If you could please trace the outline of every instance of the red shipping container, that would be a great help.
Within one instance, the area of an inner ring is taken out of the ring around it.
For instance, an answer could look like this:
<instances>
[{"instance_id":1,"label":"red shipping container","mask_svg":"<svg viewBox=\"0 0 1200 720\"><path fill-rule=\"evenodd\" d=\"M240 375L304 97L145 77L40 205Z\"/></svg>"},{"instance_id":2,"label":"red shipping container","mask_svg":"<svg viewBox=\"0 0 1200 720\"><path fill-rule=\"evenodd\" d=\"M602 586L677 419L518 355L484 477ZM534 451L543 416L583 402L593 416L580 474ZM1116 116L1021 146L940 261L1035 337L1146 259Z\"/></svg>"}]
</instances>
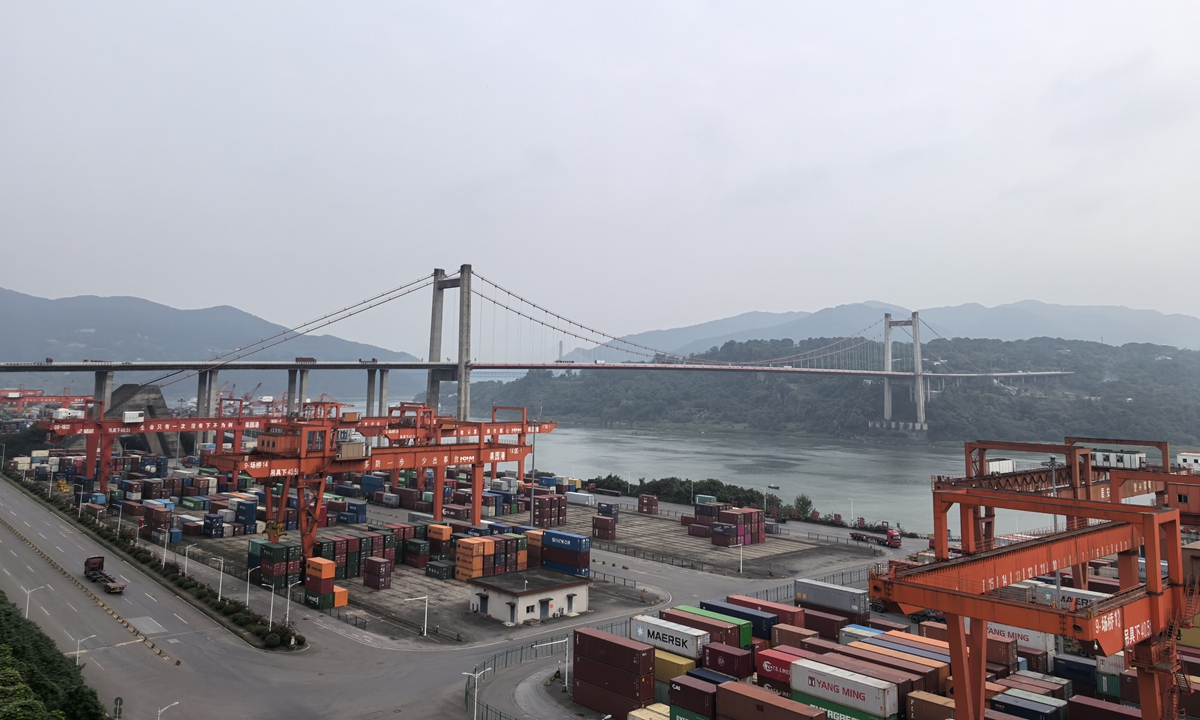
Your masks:
<instances>
[{"instance_id":1,"label":"red shipping container","mask_svg":"<svg viewBox=\"0 0 1200 720\"><path fill-rule=\"evenodd\" d=\"M755 664L759 678L766 678L776 680L786 686L790 686L791 664L798 658L794 655L778 650L766 650L755 654Z\"/></svg>"},{"instance_id":2,"label":"red shipping container","mask_svg":"<svg viewBox=\"0 0 1200 720\"><path fill-rule=\"evenodd\" d=\"M328 594L334 592L334 578L323 579L313 576L305 578L304 587L308 590L320 594Z\"/></svg>"},{"instance_id":3,"label":"red shipping container","mask_svg":"<svg viewBox=\"0 0 1200 720\"><path fill-rule=\"evenodd\" d=\"M693 524L688 526L688 536L703 537L707 538L712 536L711 527L705 525Z\"/></svg>"},{"instance_id":4,"label":"red shipping container","mask_svg":"<svg viewBox=\"0 0 1200 720\"><path fill-rule=\"evenodd\" d=\"M804 609L790 605L760 600L746 596L738 595L731 595L726 598L727 603L776 615L779 619L779 623L799 627L805 627L804 618Z\"/></svg>"},{"instance_id":5,"label":"red shipping container","mask_svg":"<svg viewBox=\"0 0 1200 720\"><path fill-rule=\"evenodd\" d=\"M818 633L814 630L783 624L779 624L772 627L772 636L771 640L773 646L786 645L790 645L800 647L803 640L807 638L818 636Z\"/></svg>"},{"instance_id":6,"label":"red shipping container","mask_svg":"<svg viewBox=\"0 0 1200 720\"><path fill-rule=\"evenodd\" d=\"M904 632L911 632L911 626L907 624L899 623L882 619L870 618L867 622L866 626L874 629L881 630L885 632L894 630Z\"/></svg>"},{"instance_id":7,"label":"red shipping container","mask_svg":"<svg viewBox=\"0 0 1200 720\"><path fill-rule=\"evenodd\" d=\"M840 630L851 623L848 619L842 616L806 608L805 615L805 628L816 631L823 638L837 642Z\"/></svg>"},{"instance_id":8,"label":"red shipping container","mask_svg":"<svg viewBox=\"0 0 1200 720\"><path fill-rule=\"evenodd\" d=\"M819 654L824 654L836 650L840 645L836 642L819 637L804 639L801 644L802 649Z\"/></svg>"},{"instance_id":9,"label":"red shipping container","mask_svg":"<svg viewBox=\"0 0 1200 720\"><path fill-rule=\"evenodd\" d=\"M813 659L817 657L817 653L812 652L788 645L783 645L771 648L771 650L790 655L796 658Z\"/></svg>"},{"instance_id":10,"label":"red shipping container","mask_svg":"<svg viewBox=\"0 0 1200 720\"><path fill-rule=\"evenodd\" d=\"M582 681L577 676L573 681L573 698L574 702L599 712L621 718L626 717L630 711L638 709L652 703L653 699L649 701L628 698Z\"/></svg>"},{"instance_id":11,"label":"red shipping container","mask_svg":"<svg viewBox=\"0 0 1200 720\"><path fill-rule=\"evenodd\" d=\"M391 580L391 576L377 576L367 574L369 575L364 575L364 585L381 590L390 588Z\"/></svg>"},{"instance_id":12,"label":"red shipping container","mask_svg":"<svg viewBox=\"0 0 1200 720\"><path fill-rule=\"evenodd\" d=\"M1142 717L1140 709L1092 698L1077 695L1068 700L1068 718L1085 718L1089 720L1113 720L1138 719Z\"/></svg>"},{"instance_id":13,"label":"red shipping container","mask_svg":"<svg viewBox=\"0 0 1200 720\"><path fill-rule=\"evenodd\" d=\"M572 670L574 678L622 696L644 701L653 701L655 677L652 673L640 675L626 671L587 657L575 657Z\"/></svg>"},{"instance_id":14,"label":"red shipping container","mask_svg":"<svg viewBox=\"0 0 1200 720\"><path fill-rule=\"evenodd\" d=\"M754 673L754 653L721 643L710 643L703 647L703 664L705 668L726 674L741 679L748 677Z\"/></svg>"},{"instance_id":15,"label":"red shipping container","mask_svg":"<svg viewBox=\"0 0 1200 720\"><path fill-rule=\"evenodd\" d=\"M736 647L740 641L740 628L734 624L672 609L660 610L659 618L697 629L706 631L710 633L710 642L716 642Z\"/></svg>"},{"instance_id":16,"label":"red shipping container","mask_svg":"<svg viewBox=\"0 0 1200 720\"><path fill-rule=\"evenodd\" d=\"M579 628L574 631L573 652L576 657L587 657L638 675L654 674L654 650L652 646L590 628Z\"/></svg>"},{"instance_id":17,"label":"red shipping container","mask_svg":"<svg viewBox=\"0 0 1200 720\"><path fill-rule=\"evenodd\" d=\"M716 685L686 675L671 679L669 687L669 698L670 704L708 718L716 717Z\"/></svg>"},{"instance_id":18,"label":"red shipping container","mask_svg":"<svg viewBox=\"0 0 1200 720\"><path fill-rule=\"evenodd\" d=\"M782 682L759 675L756 679L756 685L764 689L786 698L791 698L791 693L790 682Z\"/></svg>"},{"instance_id":19,"label":"red shipping container","mask_svg":"<svg viewBox=\"0 0 1200 720\"><path fill-rule=\"evenodd\" d=\"M937 695L940 689L939 672L938 668L902 659L865 649L846 646L841 646L833 652L842 655L884 667L888 667L922 677L920 683L913 682L913 691L923 690Z\"/></svg>"},{"instance_id":20,"label":"red shipping container","mask_svg":"<svg viewBox=\"0 0 1200 720\"><path fill-rule=\"evenodd\" d=\"M727 682L717 687L717 703L722 716L733 718L751 718L755 720L825 720L827 716L826 710L817 708L781 697L772 692L756 686L743 683Z\"/></svg>"}]
</instances>

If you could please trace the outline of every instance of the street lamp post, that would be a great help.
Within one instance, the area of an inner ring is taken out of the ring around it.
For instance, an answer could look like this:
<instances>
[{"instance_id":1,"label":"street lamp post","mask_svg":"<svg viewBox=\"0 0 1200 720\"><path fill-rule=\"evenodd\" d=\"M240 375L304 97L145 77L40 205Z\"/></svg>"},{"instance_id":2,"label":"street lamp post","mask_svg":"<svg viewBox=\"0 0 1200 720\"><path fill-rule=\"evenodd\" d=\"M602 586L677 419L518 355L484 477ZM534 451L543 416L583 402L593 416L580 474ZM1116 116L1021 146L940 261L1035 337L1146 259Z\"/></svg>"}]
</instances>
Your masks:
<instances>
[{"instance_id":1,"label":"street lamp post","mask_svg":"<svg viewBox=\"0 0 1200 720\"><path fill-rule=\"evenodd\" d=\"M285 626L290 622L290 611L291 593L291 589L297 585L302 584L302 581L297 581L287 586L287 603L285 615Z\"/></svg>"},{"instance_id":2,"label":"street lamp post","mask_svg":"<svg viewBox=\"0 0 1200 720\"><path fill-rule=\"evenodd\" d=\"M252 573L253 568L248 567L247 570L246 586L245 607L249 610L250 589Z\"/></svg>"},{"instance_id":3,"label":"street lamp post","mask_svg":"<svg viewBox=\"0 0 1200 720\"><path fill-rule=\"evenodd\" d=\"M1056 472L1057 462L1056 458L1052 456L1045 464L1049 466L1051 474L1052 497L1057 498L1057 489ZM1062 595L1061 592L1061 570L1055 570L1055 606L1060 608ZM1057 651L1060 655L1063 651L1063 640L1060 634L1056 639ZM1058 531L1058 517L1056 513L1053 517L1053 530L1056 535ZM1082 581L1086 588L1086 577Z\"/></svg>"},{"instance_id":4,"label":"street lamp post","mask_svg":"<svg viewBox=\"0 0 1200 720\"><path fill-rule=\"evenodd\" d=\"M218 596L218 602L220 602L222 595L223 583L223 579L224 571L223 573L224 559L222 558L217 558L215 557L211 560L218 560L220 563L219 577Z\"/></svg>"},{"instance_id":5,"label":"street lamp post","mask_svg":"<svg viewBox=\"0 0 1200 720\"><path fill-rule=\"evenodd\" d=\"M850 502L851 506L851 526L856 528L857 524L854 512L854 499L852 498L848 498Z\"/></svg>"},{"instance_id":6,"label":"street lamp post","mask_svg":"<svg viewBox=\"0 0 1200 720\"><path fill-rule=\"evenodd\" d=\"M170 530L163 530L164 539L162 560L162 564L165 569L165 567L167 562L166 557L167 551L167 547L170 535Z\"/></svg>"},{"instance_id":7,"label":"street lamp post","mask_svg":"<svg viewBox=\"0 0 1200 720\"><path fill-rule=\"evenodd\" d=\"M76 483L72 486L80 489L80 496L78 500L78 505L77 520L81 518L83 502L81 501L83 500L82 495L83 485L79 483Z\"/></svg>"},{"instance_id":8,"label":"street lamp post","mask_svg":"<svg viewBox=\"0 0 1200 720\"><path fill-rule=\"evenodd\" d=\"M76 666L80 665L79 659L81 651L81 647L83 642L89 639L96 637L96 635L94 634L87 637L81 639L77 641Z\"/></svg>"},{"instance_id":9,"label":"street lamp post","mask_svg":"<svg viewBox=\"0 0 1200 720\"><path fill-rule=\"evenodd\" d=\"M474 707L472 716L473 720L477 720L478 708L478 687L479 677L485 673L492 670L492 668L487 668L476 673L466 672L461 673L464 675L471 676L473 679Z\"/></svg>"},{"instance_id":10,"label":"street lamp post","mask_svg":"<svg viewBox=\"0 0 1200 720\"><path fill-rule=\"evenodd\" d=\"M124 500L120 504L118 511L118 539L120 538L122 529L122 520L123 516Z\"/></svg>"},{"instance_id":11,"label":"street lamp post","mask_svg":"<svg viewBox=\"0 0 1200 720\"><path fill-rule=\"evenodd\" d=\"M28 619L30 602L30 597L32 593L44 588L46 586L41 586L34 588L31 590L26 590L22 585L21 589L26 593L27 599L25 610L25 618Z\"/></svg>"},{"instance_id":12,"label":"street lamp post","mask_svg":"<svg viewBox=\"0 0 1200 720\"><path fill-rule=\"evenodd\" d=\"M198 543L194 543L185 548L185 557L184 576L187 576L188 565L189 561L189 556L190 550L198 545Z\"/></svg>"},{"instance_id":13,"label":"street lamp post","mask_svg":"<svg viewBox=\"0 0 1200 720\"><path fill-rule=\"evenodd\" d=\"M267 586L269 589L271 595L271 599L269 615L269 622L268 627L273 627L273 610L274 598L276 594L274 586Z\"/></svg>"},{"instance_id":14,"label":"street lamp post","mask_svg":"<svg viewBox=\"0 0 1200 720\"><path fill-rule=\"evenodd\" d=\"M179 704L179 701L177 701L163 708L157 709L157 718L161 718L161 715L167 710L174 706Z\"/></svg>"},{"instance_id":15,"label":"street lamp post","mask_svg":"<svg viewBox=\"0 0 1200 720\"><path fill-rule=\"evenodd\" d=\"M410 598L402 600L401 602L405 602L423 600L425 604L424 611L424 618L421 636L423 637L427 637L428 614L428 595L425 596Z\"/></svg>"},{"instance_id":16,"label":"street lamp post","mask_svg":"<svg viewBox=\"0 0 1200 720\"><path fill-rule=\"evenodd\" d=\"M564 669L564 681L563 692L567 692L569 685L570 663L570 657L571 643L568 638L563 640L555 641L541 644L533 645L533 648L550 647L560 644L566 643L566 663Z\"/></svg>"}]
</instances>

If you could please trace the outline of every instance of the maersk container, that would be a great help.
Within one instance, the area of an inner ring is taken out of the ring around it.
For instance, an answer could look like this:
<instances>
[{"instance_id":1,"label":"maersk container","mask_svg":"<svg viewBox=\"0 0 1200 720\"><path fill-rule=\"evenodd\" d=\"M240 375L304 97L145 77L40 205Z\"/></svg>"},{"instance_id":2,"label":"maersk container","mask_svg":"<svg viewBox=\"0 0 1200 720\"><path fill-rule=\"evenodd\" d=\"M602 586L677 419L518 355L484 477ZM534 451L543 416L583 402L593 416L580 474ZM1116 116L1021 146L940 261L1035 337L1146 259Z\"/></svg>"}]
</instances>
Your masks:
<instances>
[{"instance_id":1,"label":"maersk container","mask_svg":"<svg viewBox=\"0 0 1200 720\"><path fill-rule=\"evenodd\" d=\"M585 552L590 551L590 537L559 531L547 530L542 534L542 543L543 547L550 546L562 548L574 552Z\"/></svg>"},{"instance_id":2,"label":"maersk container","mask_svg":"<svg viewBox=\"0 0 1200 720\"><path fill-rule=\"evenodd\" d=\"M855 615L860 615L869 612L869 592L865 589L856 589L809 579L799 578L794 581L795 600L828 608L835 611L841 611Z\"/></svg>"},{"instance_id":3,"label":"maersk container","mask_svg":"<svg viewBox=\"0 0 1200 720\"><path fill-rule=\"evenodd\" d=\"M710 642L710 634L702 630L644 615L636 615L630 621L630 639L649 644L655 647L692 660L699 660L702 656L704 646Z\"/></svg>"},{"instance_id":4,"label":"maersk container","mask_svg":"<svg viewBox=\"0 0 1200 720\"><path fill-rule=\"evenodd\" d=\"M772 614L735 605L721 601L701 601L701 608L707 610L749 621L751 624L752 636L770 641L771 628L778 624L778 617Z\"/></svg>"},{"instance_id":5,"label":"maersk container","mask_svg":"<svg viewBox=\"0 0 1200 720\"><path fill-rule=\"evenodd\" d=\"M839 644L845 645L879 635L883 634L883 631L859 625L852 624L844 627L839 631L838 640Z\"/></svg>"},{"instance_id":6,"label":"maersk container","mask_svg":"<svg viewBox=\"0 0 1200 720\"><path fill-rule=\"evenodd\" d=\"M898 691L894 684L806 659L798 659L791 665L791 688L795 691L827 700L876 717L889 718L897 716L899 708Z\"/></svg>"},{"instance_id":7,"label":"maersk container","mask_svg":"<svg viewBox=\"0 0 1200 720\"><path fill-rule=\"evenodd\" d=\"M676 611L682 612L735 625L738 629L739 638L737 643L732 643L744 649L753 644L751 623L744 619L713 612L689 605L682 605L672 608Z\"/></svg>"}]
</instances>

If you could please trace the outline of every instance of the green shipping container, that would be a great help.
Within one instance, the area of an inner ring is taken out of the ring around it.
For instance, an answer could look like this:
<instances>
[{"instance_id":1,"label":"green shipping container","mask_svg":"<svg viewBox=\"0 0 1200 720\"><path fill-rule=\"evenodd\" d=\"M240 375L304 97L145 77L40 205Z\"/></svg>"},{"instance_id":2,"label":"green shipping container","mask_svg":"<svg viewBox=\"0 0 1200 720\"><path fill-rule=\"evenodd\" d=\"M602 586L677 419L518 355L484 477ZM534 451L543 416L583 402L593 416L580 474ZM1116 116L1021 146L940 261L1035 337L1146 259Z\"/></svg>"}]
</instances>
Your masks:
<instances>
[{"instance_id":1,"label":"green shipping container","mask_svg":"<svg viewBox=\"0 0 1200 720\"><path fill-rule=\"evenodd\" d=\"M899 716L893 715L888 718L882 718L857 709L850 708L830 701L793 690L791 694L791 700L826 710L828 720L894 720Z\"/></svg>"},{"instance_id":2,"label":"green shipping container","mask_svg":"<svg viewBox=\"0 0 1200 720\"><path fill-rule=\"evenodd\" d=\"M1121 697L1120 677L1117 675L1112 675L1097 673L1097 693L1112 697Z\"/></svg>"},{"instance_id":3,"label":"green shipping container","mask_svg":"<svg viewBox=\"0 0 1200 720\"><path fill-rule=\"evenodd\" d=\"M285 587L287 575L271 576L264 576L266 575L260 577L260 586L269 587L275 589L280 589Z\"/></svg>"},{"instance_id":4,"label":"green shipping container","mask_svg":"<svg viewBox=\"0 0 1200 720\"><path fill-rule=\"evenodd\" d=\"M266 541L259 539L250 539L248 546L248 553L252 556L261 557L261 550Z\"/></svg>"},{"instance_id":5,"label":"green shipping container","mask_svg":"<svg viewBox=\"0 0 1200 720\"><path fill-rule=\"evenodd\" d=\"M447 580L454 577L455 569L455 564L442 561L432 561L427 564L425 575L442 580Z\"/></svg>"},{"instance_id":6,"label":"green shipping container","mask_svg":"<svg viewBox=\"0 0 1200 720\"><path fill-rule=\"evenodd\" d=\"M691 711L686 710L677 706L670 705L670 720L711 720L708 717Z\"/></svg>"},{"instance_id":7,"label":"green shipping container","mask_svg":"<svg viewBox=\"0 0 1200 720\"><path fill-rule=\"evenodd\" d=\"M287 549L287 560L299 560L303 559L303 546L297 541L289 541L282 543Z\"/></svg>"},{"instance_id":8,"label":"green shipping container","mask_svg":"<svg viewBox=\"0 0 1200 720\"><path fill-rule=\"evenodd\" d=\"M709 611L696 607L685 605L674 607L675 610L713 619L733 624L739 626L740 632L740 640L742 649L752 644L752 627L750 621Z\"/></svg>"},{"instance_id":9,"label":"green shipping container","mask_svg":"<svg viewBox=\"0 0 1200 720\"><path fill-rule=\"evenodd\" d=\"M279 543L269 542L261 544L260 551L260 557L271 562L281 562L288 560L288 551L287 547Z\"/></svg>"},{"instance_id":10,"label":"green shipping container","mask_svg":"<svg viewBox=\"0 0 1200 720\"><path fill-rule=\"evenodd\" d=\"M305 589L305 604L312 608L324 610L333 608L334 604L334 593L321 594Z\"/></svg>"},{"instance_id":11,"label":"green shipping container","mask_svg":"<svg viewBox=\"0 0 1200 720\"><path fill-rule=\"evenodd\" d=\"M340 580L346 579L346 569L344 565L340 565L335 567L335 573L334 578Z\"/></svg>"}]
</instances>

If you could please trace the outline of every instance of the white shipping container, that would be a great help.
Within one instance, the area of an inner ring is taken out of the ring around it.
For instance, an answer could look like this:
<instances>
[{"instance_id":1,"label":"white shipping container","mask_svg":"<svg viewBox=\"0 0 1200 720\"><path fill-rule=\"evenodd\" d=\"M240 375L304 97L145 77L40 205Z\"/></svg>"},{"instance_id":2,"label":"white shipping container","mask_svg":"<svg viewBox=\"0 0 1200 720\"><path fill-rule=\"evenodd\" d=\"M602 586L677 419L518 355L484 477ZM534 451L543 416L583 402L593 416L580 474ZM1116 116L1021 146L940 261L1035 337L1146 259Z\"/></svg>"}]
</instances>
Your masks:
<instances>
[{"instance_id":1,"label":"white shipping container","mask_svg":"<svg viewBox=\"0 0 1200 720\"><path fill-rule=\"evenodd\" d=\"M994 459L989 459L987 463L987 470L988 474L994 474L1011 473L1016 471L1015 461L1011 459L999 458Z\"/></svg>"},{"instance_id":2,"label":"white shipping container","mask_svg":"<svg viewBox=\"0 0 1200 720\"><path fill-rule=\"evenodd\" d=\"M1039 651L1054 653L1056 648L1056 636L1041 632L1001 624L992 622L988 624L987 632L988 636L1003 640L1016 640L1018 647ZM965 625L968 630L970 626L970 618L965 618Z\"/></svg>"},{"instance_id":3,"label":"white shipping container","mask_svg":"<svg viewBox=\"0 0 1200 720\"><path fill-rule=\"evenodd\" d=\"M1113 675L1118 675L1126 669L1126 660L1124 652L1107 657L1099 655L1095 656L1097 673Z\"/></svg>"},{"instance_id":4,"label":"white shipping container","mask_svg":"<svg viewBox=\"0 0 1200 720\"><path fill-rule=\"evenodd\" d=\"M595 495L587 493L573 492L569 491L565 493L566 500L570 504L582 505L589 506L595 506L597 502Z\"/></svg>"},{"instance_id":5,"label":"white shipping container","mask_svg":"<svg viewBox=\"0 0 1200 720\"><path fill-rule=\"evenodd\" d=\"M892 717L898 714L898 691L894 684L806 659L800 659L792 663L791 676L791 686L793 690L837 703L878 717Z\"/></svg>"},{"instance_id":6,"label":"white shipping container","mask_svg":"<svg viewBox=\"0 0 1200 720\"><path fill-rule=\"evenodd\" d=\"M64 408L60 408L53 411L52 418L55 420L80 419L84 419L85 415L84 411L78 410L73 410Z\"/></svg>"},{"instance_id":7,"label":"white shipping container","mask_svg":"<svg viewBox=\"0 0 1200 720\"><path fill-rule=\"evenodd\" d=\"M1186 468L1190 468L1194 471L1200 471L1200 453L1178 453L1176 462Z\"/></svg>"},{"instance_id":8,"label":"white shipping container","mask_svg":"<svg viewBox=\"0 0 1200 720\"><path fill-rule=\"evenodd\" d=\"M630 620L630 638L683 657L694 660L702 659L702 647L710 642L710 636L708 632L644 615L637 615Z\"/></svg>"},{"instance_id":9,"label":"white shipping container","mask_svg":"<svg viewBox=\"0 0 1200 720\"><path fill-rule=\"evenodd\" d=\"M1091 454L1092 467L1140 469L1145 463L1146 457L1145 452L1137 452L1097 449L1092 449Z\"/></svg>"},{"instance_id":10,"label":"white shipping container","mask_svg":"<svg viewBox=\"0 0 1200 720\"><path fill-rule=\"evenodd\" d=\"M1057 592L1059 600L1058 607L1067 607L1074 598L1077 608L1086 608L1111 596L1107 594L1065 587L1061 587L1057 591L1053 584L1036 581L1027 581L1034 586L1033 602L1045 606L1052 607L1056 606L1055 597Z\"/></svg>"},{"instance_id":11,"label":"white shipping container","mask_svg":"<svg viewBox=\"0 0 1200 720\"><path fill-rule=\"evenodd\" d=\"M839 644L847 645L854 642L858 642L875 636L881 634L880 631L867 630L856 627L846 626L839 631L838 640Z\"/></svg>"},{"instance_id":12,"label":"white shipping container","mask_svg":"<svg viewBox=\"0 0 1200 720\"><path fill-rule=\"evenodd\" d=\"M143 423L145 420L145 411L123 411L123 423L130 424Z\"/></svg>"},{"instance_id":13,"label":"white shipping container","mask_svg":"<svg viewBox=\"0 0 1200 720\"><path fill-rule=\"evenodd\" d=\"M846 587L809 579L799 578L794 581L795 601L810 603L835 610L845 611L854 614L861 614L869 611L869 599L867 590Z\"/></svg>"}]
</instances>

